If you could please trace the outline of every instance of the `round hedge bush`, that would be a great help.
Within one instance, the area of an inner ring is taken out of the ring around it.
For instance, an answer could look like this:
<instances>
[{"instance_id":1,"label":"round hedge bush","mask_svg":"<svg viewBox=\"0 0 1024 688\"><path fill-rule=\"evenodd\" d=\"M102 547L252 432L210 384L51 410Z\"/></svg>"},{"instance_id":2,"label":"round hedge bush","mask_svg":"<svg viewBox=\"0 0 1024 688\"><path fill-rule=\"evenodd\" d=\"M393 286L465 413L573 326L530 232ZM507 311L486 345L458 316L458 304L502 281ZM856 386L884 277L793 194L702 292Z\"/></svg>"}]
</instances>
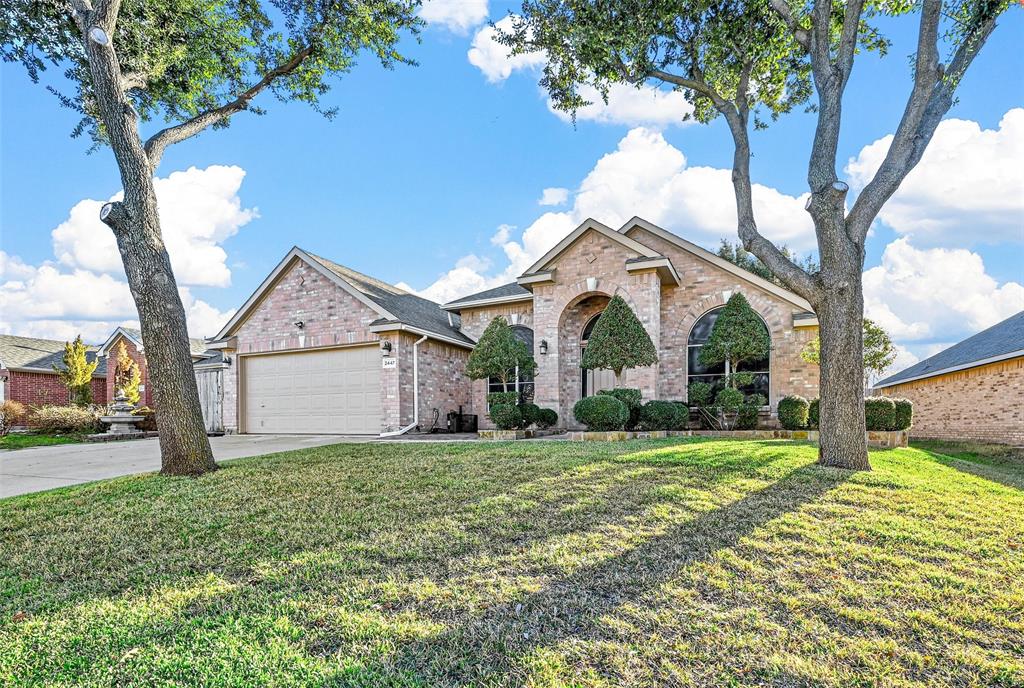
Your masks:
<instances>
[{"instance_id":1,"label":"round hedge bush","mask_svg":"<svg viewBox=\"0 0 1024 688\"><path fill-rule=\"evenodd\" d=\"M809 401L807 427L811 429L817 429L819 425L819 416L820 398L815 398Z\"/></svg>"},{"instance_id":2,"label":"round hedge bush","mask_svg":"<svg viewBox=\"0 0 1024 688\"><path fill-rule=\"evenodd\" d=\"M676 423L669 429L677 431L683 431L688 429L690 417L690 409L686 402L678 401L672 402L677 407Z\"/></svg>"},{"instance_id":3,"label":"round hedge bush","mask_svg":"<svg viewBox=\"0 0 1024 688\"><path fill-rule=\"evenodd\" d=\"M907 430L912 426L913 416L913 405L910 400L901 398L893 399L895 407L895 421L893 430Z\"/></svg>"},{"instance_id":4,"label":"round hedge bush","mask_svg":"<svg viewBox=\"0 0 1024 688\"><path fill-rule=\"evenodd\" d=\"M653 400L646 403L641 409L639 426L645 431L666 431L675 429L678 425L679 406L675 402L658 400Z\"/></svg>"},{"instance_id":5,"label":"round hedge bush","mask_svg":"<svg viewBox=\"0 0 1024 688\"><path fill-rule=\"evenodd\" d=\"M896 410L894 402L891 399L883 397L869 397L865 399L865 409L866 429L872 431L885 431L894 427L896 420Z\"/></svg>"},{"instance_id":6,"label":"round hedge bush","mask_svg":"<svg viewBox=\"0 0 1024 688\"><path fill-rule=\"evenodd\" d=\"M737 412L744 402L745 398L744 394L738 389L727 387L718 392L715 398L714 405L719 408L722 412L727 413Z\"/></svg>"},{"instance_id":7,"label":"round hedge bush","mask_svg":"<svg viewBox=\"0 0 1024 688\"><path fill-rule=\"evenodd\" d=\"M537 404L527 402L519 405L519 409L521 414L522 419L521 423L523 428L527 428L537 422L541 408Z\"/></svg>"},{"instance_id":8,"label":"round hedge bush","mask_svg":"<svg viewBox=\"0 0 1024 688\"><path fill-rule=\"evenodd\" d=\"M504 430L511 430L517 428L522 421L522 414L517 406L510 404L497 404L490 409L490 415L492 420L499 429Z\"/></svg>"},{"instance_id":9,"label":"round hedge bush","mask_svg":"<svg viewBox=\"0 0 1024 688\"><path fill-rule=\"evenodd\" d=\"M616 397L604 394L599 394L582 399L575 404L573 411L576 420L586 426L589 431L612 431L624 429L630 415L627 406Z\"/></svg>"},{"instance_id":10,"label":"round hedge bush","mask_svg":"<svg viewBox=\"0 0 1024 688\"><path fill-rule=\"evenodd\" d=\"M796 430L801 429L807 426L808 420L809 403L806 399L798 395L789 395L780 400L778 404L778 419L783 428L789 430Z\"/></svg>"},{"instance_id":11,"label":"round hedge bush","mask_svg":"<svg viewBox=\"0 0 1024 688\"><path fill-rule=\"evenodd\" d=\"M635 388L618 388L600 391L598 394L612 396L625 404L629 412L629 417L626 423L626 430L634 430L638 425L640 421L640 412L643 405L641 390Z\"/></svg>"},{"instance_id":12,"label":"round hedge bush","mask_svg":"<svg viewBox=\"0 0 1024 688\"><path fill-rule=\"evenodd\" d=\"M487 395L488 410L497 405L515 405L519 402L518 394L514 391L508 392L494 392Z\"/></svg>"},{"instance_id":13,"label":"round hedge bush","mask_svg":"<svg viewBox=\"0 0 1024 688\"><path fill-rule=\"evenodd\" d=\"M553 409L545 408L539 409L539 411L536 423L539 428L546 429L555 426L558 421L558 414Z\"/></svg>"}]
</instances>

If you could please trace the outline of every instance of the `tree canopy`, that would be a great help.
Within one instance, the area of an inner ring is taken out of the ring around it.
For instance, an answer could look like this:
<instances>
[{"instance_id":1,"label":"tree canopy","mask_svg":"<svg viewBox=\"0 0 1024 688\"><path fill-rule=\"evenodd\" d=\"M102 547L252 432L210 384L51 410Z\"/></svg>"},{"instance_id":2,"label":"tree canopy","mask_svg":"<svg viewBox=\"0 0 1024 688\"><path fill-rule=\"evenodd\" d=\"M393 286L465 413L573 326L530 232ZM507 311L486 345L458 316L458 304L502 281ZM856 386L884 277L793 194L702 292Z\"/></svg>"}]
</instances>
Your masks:
<instances>
[{"instance_id":1,"label":"tree canopy","mask_svg":"<svg viewBox=\"0 0 1024 688\"><path fill-rule=\"evenodd\" d=\"M78 335L73 342L66 342L62 356L63 366L54 365L53 368L69 391L70 400L73 404L81 406L89 405L92 401L91 383L92 377L98 365L98 360L88 361L87 353L88 349L82 341L81 335Z\"/></svg>"},{"instance_id":2,"label":"tree canopy","mask_svg":"<svg viewBox=\"0 0 1024 688\"><path fill-rule=\"evenodd\" d=\"M716 252L718 256L760 277L780 286L786 286L784 281L767 267L758 257L744 248L741 243L722 238L719 247ZM813 255L799 256L785 245L780 245L779 248L783 255L810 274L818 272L820 268Z\"/></svg>"},{"instance_id":3,"label":"tree canopy","mask_svg":"<svg viewBox=\"0 0 1024 688\"><path fill-rule=\"evenodd\" d=\"M114 371L115 381L115 389L123 391L131 404L138 404L140 400L141 371L138 365L129 355L123 338L119 343L116 351Z\"/></svg>"},{"instance_id":4,"label":"tree canopy","mask_svg":"<svg viewBox=\"0 0 1024 688\"><path fill-rule=\"evenodd\" d=\"M508 383L515 380L517 369L520 377L533 375L536 370L536 363L531 352L523 341L517 338L512 328L503 316L496 316L483 333L469 357L466 366L466 375L473 380L495 378L502 382L504 389L508 392Z\"/></svg>"},{"instance_id":5,"label":"tree canopy","mask_svg":"<svg viewBox=\"0 0 1024 688\"><path fill-rule=\"evenodd\" d=\"M707 340L700 350L699 358L701 365L710 366L726 363L730 387L738 387L736 374L741 363L768 358L770 350L770 338L763 322L760 317L752 308L742 293L737 292L731 295L725 306L718 315Z\"/></svg>"},{"instance_id":6,"label":"tree canopy","mask_svg":"<svg viewBox=\"0 0 1024 688\"><path fill-rule=\"evenodd\" d=\"M897 354L896 348L887 332L870 319L863 318L863 355L865 378L866 385L890 367L895 359ZM815 337L801 350L801 357L805 361L816 365L820 365L820 337Z\"/></svg>"},{"instance_id":7,"label":"tree canopy","mask_svg":"<svg viewBox=\"0 0 1024 688\"><path fill-rule=\"evenodd\" d=\"M591 333L581 361L581 367L588 369L610 369L615 373L617 385L620 381L621 374L624 369L653 365L658 362L657 351L647 332L633 311L621 296L615 295L598 319Z\"/></svg>"}]
</instances>

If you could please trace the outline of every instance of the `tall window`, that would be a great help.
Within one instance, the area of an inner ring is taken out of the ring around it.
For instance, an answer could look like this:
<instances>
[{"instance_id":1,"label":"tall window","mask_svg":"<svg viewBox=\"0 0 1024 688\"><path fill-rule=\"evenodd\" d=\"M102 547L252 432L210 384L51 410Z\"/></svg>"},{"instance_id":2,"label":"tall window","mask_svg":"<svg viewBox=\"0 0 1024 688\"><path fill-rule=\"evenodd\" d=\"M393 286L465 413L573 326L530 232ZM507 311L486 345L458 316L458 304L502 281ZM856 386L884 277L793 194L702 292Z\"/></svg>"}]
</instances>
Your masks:
<instances>
[{"instance_id":1,"label":"tall window","mask_svg":"<svg viewBox=\"0 0 1024 688\"><path fill-rule=\"evenodd\" d=\"M531 402L534 397L534 376L524 374L516 377L513 372L509 377L508 391L519 391L521 402ZM533 330L527 327L518 325L511 328L514 336L525 344L532 357L534 353L534 335ZM500 379L491 377L488 381L488 393L505 391L504 385Z\"/></svg>"},{"instance_id":2,"label":"tall window","mask_svg":"<svg viewBox=\"0 0 1024 688\"><path fill-rule=\"evenodd\" d=\"M713 394L725 386L726 376L732 371L728 370L728 364L724 363L713 366L703 366L699 360L700 350L707 341L714 325L722 309L718 308L703 315L694 325L689 335L687 351L687 367L688 383L703 382L712 384L714 389ZM750 361L740 364L737 372L753 373L754 377L753 383L740 388L746 394L760 393L769 399L769 358L757 361ZM761 323L766 333L768 329Z\"/></svg>"},{"instance_id":3,"label":"tall window","mask_svg":"<svg viewBox=\"0 0 1024 688\"><path fill-rule=\"evenodd\" d=\"M613 389L615 385L615 380L613 371L601 369L599 370L581 369L581 399L604 390ZM581 347L580 354L581 360L592 332L601 314L599 313L589 320L584 327L581 334Z\"/></svg>"}]
</instances>

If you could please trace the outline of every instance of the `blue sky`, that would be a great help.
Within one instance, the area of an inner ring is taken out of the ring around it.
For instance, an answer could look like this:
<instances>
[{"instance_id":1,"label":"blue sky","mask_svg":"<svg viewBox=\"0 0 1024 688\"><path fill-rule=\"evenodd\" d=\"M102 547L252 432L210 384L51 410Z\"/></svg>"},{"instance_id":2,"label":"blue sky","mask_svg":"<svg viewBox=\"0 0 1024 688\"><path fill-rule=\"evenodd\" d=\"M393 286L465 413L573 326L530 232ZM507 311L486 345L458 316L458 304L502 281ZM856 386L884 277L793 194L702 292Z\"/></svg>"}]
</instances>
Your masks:
<instances>
[{"instance_id":1,"label":"blue sky","mask_svg":"<svg viewBox=\"0 0 1024 688\"><path fill-rule=\"evenodd\" d=\"M512 7L475 0L436 10L419 46L409 41L406 50L420 65L385 71L368 60L337 83L325 102L340 109L332 122L301 105L264 100L267 116L239 115L225 131L209 132L169 150L156 176L163 178L192 168L207 197L196 199L184 175L166 191L182 222L216 215L215 228L179 243L183 255L199 240L186 285L200 334L242 302L293 243L393 283L402 282L437 299L497 283L588 211L605 213L595 218L613 225L636 213L713 249L719 235L733 237L731 188L717 183L731 162L731 141L721 123L681 125L676 102L663 95L647 122L621 101L574 126L550 112L533 68L512 69L504 80L469 60L468 50L486 43L485 15L497 21ZM1018 46L1024 33L1024 11L1010 9L960 88L940 150L909 191L877 225L869 242L866 281L870 314L886 322L912 361L1024 308L1024 111L1024 55ZM14 65L2 66L0 244L6 267L0 277L0 329L17 333L64 337L77 329L92 335L111 324L133 320L116 290L123 277L108 258L87 255L97 232L90 205L71 210L86 199L105 201L119 190L117 170L107 149L87 155L88 142L68 137L77 117ZM892 132L902 111L910 79L907 56L913 51L914 20L899 20L883 26L895 42L888 58L860 57L846 99L839 161L858 158L870 172L870 144ZM811 247L801 214L812 117L799 112L753 135L755 181L765 187L765 213L779 220L761 220L762 228L798 248ZM926 286L931 282L966 293L972 310L949 308L950 295ZM544 188L568 189L565 205L539 206ZM78 284L98 292L100 304L82 305ZM894 284L917 283L920 293L908 295ZM45 78L59 86L59 69ZM50 234L64 222L63 239Z\"/></svg>"}]
</instances>

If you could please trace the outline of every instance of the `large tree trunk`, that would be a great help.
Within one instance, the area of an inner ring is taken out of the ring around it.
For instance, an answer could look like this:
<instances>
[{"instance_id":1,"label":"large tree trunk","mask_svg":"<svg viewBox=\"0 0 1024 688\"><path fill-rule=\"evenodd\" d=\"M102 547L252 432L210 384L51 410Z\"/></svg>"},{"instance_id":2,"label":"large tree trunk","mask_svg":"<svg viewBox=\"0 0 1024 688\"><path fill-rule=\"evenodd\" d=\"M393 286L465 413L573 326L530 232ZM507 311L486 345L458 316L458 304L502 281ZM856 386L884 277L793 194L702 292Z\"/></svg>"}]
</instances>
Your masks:
<instances>
[{"instance_id":1,"label":"large tree trunk","mask_svg":"<svg viewBox=\"0 0 1024 688\"><path fill-rule=\"evenodd\" d=\"M113 49L90 40L85 32L90 25L102 26L111 35L116 16L117 2L84 18L82 27L98 108L120 172L125 201L106 205L100 218L114 231L140 321L151 383L154 387L163 475L197 475L216 468L203 420L188 338L185 314L161 232L151 163L140 139L136 114L124 91L120 67Z\"/></svg>"},{"instance_id":2,"label":"large tree trunk","mask_svg":"<svg viewBox=\"0 0 1024 688\"><path fill-rule=\"evenodd\" d=\"M819 464L855 470L870 470L866 441L863 378L863 298L860 286L860 279L850 281L848 289L826 293L817 310L820 328L820 348Z\"/></svg>"}]
</instances>

